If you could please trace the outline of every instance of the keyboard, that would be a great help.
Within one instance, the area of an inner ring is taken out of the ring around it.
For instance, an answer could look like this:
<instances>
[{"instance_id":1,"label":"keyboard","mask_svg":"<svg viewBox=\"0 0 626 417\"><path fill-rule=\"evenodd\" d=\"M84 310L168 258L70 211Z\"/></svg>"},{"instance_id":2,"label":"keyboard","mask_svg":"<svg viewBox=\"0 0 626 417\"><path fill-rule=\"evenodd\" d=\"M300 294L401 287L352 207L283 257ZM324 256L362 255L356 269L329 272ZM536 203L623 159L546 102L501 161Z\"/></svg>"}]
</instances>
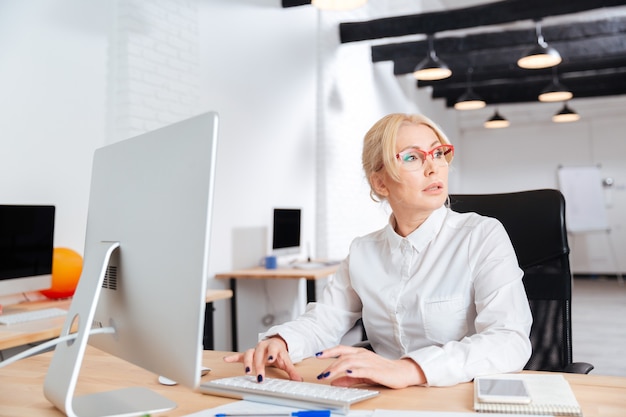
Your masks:
<instances>
[{"instance_id":1,"label":"keyboard","mask_svg":"<svg viewBox=\"0 0 626 417\"><path fill-rule=\"evenodd\" d=\"M236 376L203 382L198 389L201 393L273 404L308 409L327 409L344 414L349 413L350 405L376 396L380 393L374 390L358 388L337 387L323 384L295 381L277 378L266 378L259 384L254 376Z\"/></svg>"},{"instance_id":2,"label":"keyboard","mask_svg":"<svg viewBox=\"0 0 626 417\"><path fill-rule=\"evenodd\" d=\"M67 310L59 308L53 307L52 308L48 308L4 315L0 315L0 324L5 325L11 325L24 323L33 321L53 318L67 315Z\"/></svg>"}]
</instances>

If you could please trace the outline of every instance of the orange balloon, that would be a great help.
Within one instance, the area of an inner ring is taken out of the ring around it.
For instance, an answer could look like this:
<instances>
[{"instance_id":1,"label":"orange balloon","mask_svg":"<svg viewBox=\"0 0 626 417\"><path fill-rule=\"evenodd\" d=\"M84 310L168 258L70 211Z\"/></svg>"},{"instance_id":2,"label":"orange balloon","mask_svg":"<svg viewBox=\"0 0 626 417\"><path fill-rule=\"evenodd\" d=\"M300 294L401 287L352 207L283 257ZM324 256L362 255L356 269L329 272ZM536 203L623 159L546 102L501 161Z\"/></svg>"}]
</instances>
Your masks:
<instances>
[{"instance_id":1,"label":"orange balloon","mask_svg":"<svg viewBox=\"0 0 626 417\"><path fill-rule=\"evenodd\" d=\"M50 289L40 291L42 294L49 298L64 298L71 297L75 291L82 271L83 261L82 256L72 249L60 247L53 249L52 278L52 285Z\"/></svg>"}]
</instances>

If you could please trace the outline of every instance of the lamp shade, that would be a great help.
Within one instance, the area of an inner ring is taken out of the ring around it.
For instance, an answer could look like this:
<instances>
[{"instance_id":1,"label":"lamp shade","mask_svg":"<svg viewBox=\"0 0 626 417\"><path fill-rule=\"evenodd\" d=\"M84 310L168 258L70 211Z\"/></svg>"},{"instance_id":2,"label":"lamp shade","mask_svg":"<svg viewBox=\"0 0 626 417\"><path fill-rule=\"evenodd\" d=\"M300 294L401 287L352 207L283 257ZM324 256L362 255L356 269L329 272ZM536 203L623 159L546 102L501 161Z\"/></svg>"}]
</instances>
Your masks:
<instances>
[{"instance_id":1,"label":"lamp shade","mask_svg":"<svg viewBox=\"0 0 626 417\"><path fill-rule=\"evenodd\" d=\"M560 83L556 77L554 77L553 81L545 88L541 92L538 97L539 101L544 102L550 102L567 101L573 97L573 93Z\"/></svg>"},{"instance_id":2,"label":"lamp shade","mask_svg":"<svg viewBox=\"0 0 626 417\"><path fill-rule=\"evenodd\" d=\"M451 76L451 70L442 62L438 59L431 59L431 57L427 57L418 65L413 73L414 77L418 80L438 80L447 78Z\"/></svg>"},{"instance_id":3,"label":"lamp shade","mask_svg":"<svg viewBox=\"0 0 626 417\"><path fill-rule=\"evenodd\" d=\"M454 108L458 110L471 110L483 108L486 106L486 102L471 89L469 86L464 94L462 94L454 105Z\"/></svg>"},{"instance_id":4,"label":"lamp shade","mask_svg":"<svg viewBox=\"0 0 626 417\"><path fill-rule=\"evenodd\" d=\"M540 69L555 66L561 63L562 59L558 51L544 43L544 45L538 44L529 49L525 53L517 62L519 67L527 69Z\"/></svg>"},{"instance_id":5,"label":"lamp shade","mask_svg":"<svg viewBox=\"0 0 626 417\"><path fill-rule=\"evenodd\" d=\"M494 114L491 118L484 122L484 127L487 128L504 128L509 126L510 122L505 118L496 110Z\"/></svg>"},{"instance_id":6,"label":"lamp shade","mask_svg":"<svg viewBox=\"0 0 626 417\"><path fill-rule=\"evenodd\" d=\"M552 67L561 63L562 59L558 51L554 48L549 46L545 41L542 34L540 21L536 21L536 31L537 43L525 51L525 53L518 59L517 63L519 67L527 69L538 69Z\"/></svg>"},{"instance_id":7,"label":"lamp shade","mask_svg":"<svg viewBox=\"0 0 626 417\"><path fill-rule=\"evenodd\" d=\"M428 38L429 46L429 50L426 57L415 67L413 74L417 80L428 80L428 81L444 79L451 76L452 72L449 68L436 54L433 44L433 36L429 34Z\"/></svg>"},{"instance_id":8,"label":"lamp shade","mask_svg":"<svg viewBox=\"0 0 626 417\"><path fill-rule=\"evenodd\" d=\"M312 5L321 10L349 10L357 8L362 6L366 4L368 0L312 0L311 3Z\"/></svg>"},{"instance_id":9,"label":"lamp shade","mask_svg":"<svg viewBox=\"0 0 626 417\"><path fill-rule=\"evenodd\" d=\"M580 115L574 111L565 103L562 109L552 117L553 121L558 123L579 121Z\"/></svg>"}]
</instances>

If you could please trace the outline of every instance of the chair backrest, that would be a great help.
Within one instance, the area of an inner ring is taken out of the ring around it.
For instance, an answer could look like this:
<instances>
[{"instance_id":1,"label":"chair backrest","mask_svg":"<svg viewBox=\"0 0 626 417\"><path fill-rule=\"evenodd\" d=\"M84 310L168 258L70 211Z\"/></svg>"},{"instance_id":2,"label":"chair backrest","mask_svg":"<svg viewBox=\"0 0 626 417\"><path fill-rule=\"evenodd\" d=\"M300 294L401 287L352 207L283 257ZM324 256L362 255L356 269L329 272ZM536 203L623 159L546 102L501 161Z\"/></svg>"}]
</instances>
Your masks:
<instances>
[{"instance_id":1,"label":"chair backrest","mask_svg":"<svg viewBox=\"0 0 626 417\"><path fill-rule=\"evenodd\" d=\"M465 194L450 195L450 208L458 212L474 212L500 220L508 233L516 253L520 267L524 272L524 284L533 316L533 323L530 336L533 349L532 355L524 369L554 371L561 370L572 363L571 298L571 274L569 262L569 250L565 219L565 200L560 191L548 189L496 194L473 195Z\"/></svg>"}]
</instances>

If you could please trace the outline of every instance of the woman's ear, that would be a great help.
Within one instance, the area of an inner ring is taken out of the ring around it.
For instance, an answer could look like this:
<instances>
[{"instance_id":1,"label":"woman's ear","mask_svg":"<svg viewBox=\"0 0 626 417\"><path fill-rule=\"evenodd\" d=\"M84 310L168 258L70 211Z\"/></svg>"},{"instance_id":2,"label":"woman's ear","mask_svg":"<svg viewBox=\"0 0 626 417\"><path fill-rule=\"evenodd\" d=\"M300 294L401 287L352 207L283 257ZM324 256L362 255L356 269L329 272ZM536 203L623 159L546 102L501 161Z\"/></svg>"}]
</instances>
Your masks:
<instances>
[{"instance_id":1,"label":"woman's ear","mask_svg":"<svg viewBox=\"0 0 626 417\"><path fill-rule=\"evenodd\" d=\"M375 193L380 196L384 197L388 197L388 190L385 183L382 172L378 171L371 174L370 178L370 182Z\"/></svg>"}]
</instances>

